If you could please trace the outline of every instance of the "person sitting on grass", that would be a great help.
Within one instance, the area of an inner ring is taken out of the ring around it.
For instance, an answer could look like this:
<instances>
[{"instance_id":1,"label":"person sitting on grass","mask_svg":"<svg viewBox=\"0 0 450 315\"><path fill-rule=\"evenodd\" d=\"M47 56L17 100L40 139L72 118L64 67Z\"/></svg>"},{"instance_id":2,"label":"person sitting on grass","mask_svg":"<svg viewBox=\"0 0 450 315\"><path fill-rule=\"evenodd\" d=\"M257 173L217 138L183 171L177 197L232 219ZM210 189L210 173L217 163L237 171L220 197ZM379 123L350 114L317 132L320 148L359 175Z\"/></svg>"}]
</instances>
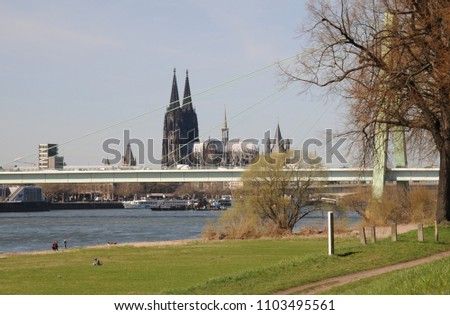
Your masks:
<instances>
[{"instance_id":1,"label":"person sitting on grass","mask_svg":"<svg viewBox=\"0 0 450 315\"><path fill-rule=\"evenodd\" d=\"M97 266L102 264L101 263L99 259L98 258L94 258L93 266Z\"/></svg>"}]
</instances>

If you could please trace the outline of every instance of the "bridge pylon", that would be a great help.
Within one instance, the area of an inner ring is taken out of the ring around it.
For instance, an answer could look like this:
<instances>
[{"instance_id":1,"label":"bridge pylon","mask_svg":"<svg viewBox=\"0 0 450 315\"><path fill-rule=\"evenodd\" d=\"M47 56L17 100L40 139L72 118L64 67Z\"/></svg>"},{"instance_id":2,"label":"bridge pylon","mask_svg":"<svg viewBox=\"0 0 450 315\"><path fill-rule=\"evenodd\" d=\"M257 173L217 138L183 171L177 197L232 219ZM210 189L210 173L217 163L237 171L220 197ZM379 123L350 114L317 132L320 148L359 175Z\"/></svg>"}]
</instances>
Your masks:
<instances>
[{"instance_id":1,"label":"bridge pylon","mask_svg":"<svg viewBox=\"0 0 450 315\"><path fill-rule=\"evenodd\" d=\"M398 126L389 126L385 123L378 122L375 126L375 139L374 162L373 171L372 196L374 199L378 199L382 197L384 191L384 187L386 179L387 161L389 134L391 131L394 153L394 168L407 168L407 163L406 144L404 127ZM397 106L399 101L394 101L393 104L389 104L383 103L379 104L380 110L377 116L377 121L385 121L386 116L387 106ZM395 16L392 13L386 12L384 18L385 28L388 29L392 27ZM386 57L386 61L389 62L389 57L387 57L389 52L389 40L387 44L383 44L381 48L383 57ZM397 184L405 189L408 189L408 182L397 182ZM389 77L385 77L385 80L389 80Z\"/></svg>"},{"instance_id":2,"label":"bridge pylon","mask_svg":"<svg viewBox=\"0 0 450 315\"><path fill-rule=\"evenodd\" d=\"M389 135L391 132L394 152L394 168L407 168L407 157L406 148L405 131L403 127L394 126L390 131L386 124L381 123L376 126L375 145L375 152L373 172L372 195L374 199L378 199L382 197L386 180L387 162L387 158ZM408 190L408 182L397 182L398 186Z\"/></svg>"}]
</instances>

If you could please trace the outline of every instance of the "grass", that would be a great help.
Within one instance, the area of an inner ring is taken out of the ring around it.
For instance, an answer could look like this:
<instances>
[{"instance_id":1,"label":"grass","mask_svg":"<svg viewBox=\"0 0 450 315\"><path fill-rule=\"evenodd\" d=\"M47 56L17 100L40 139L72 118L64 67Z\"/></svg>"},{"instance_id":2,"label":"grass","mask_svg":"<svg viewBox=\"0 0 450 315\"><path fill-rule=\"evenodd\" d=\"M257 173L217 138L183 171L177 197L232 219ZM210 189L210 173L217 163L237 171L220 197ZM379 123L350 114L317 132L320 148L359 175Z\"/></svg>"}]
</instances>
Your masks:
<instances>
[{"instance_id":1,"label":"grass","mask_svg":"<svg viewBox=\"0 0 450 315\"><path fill-rule=\"evenodd\" d=\"M0 257L0 294L268 294L283 289L326 278L355 272L413 259L450 249L450 228L441 228L440 233L441 242L437 243L432 241L434 229L425 229L426 241L422 243L416 242L417 234L412 232L399 236L399 241L394 243L387 240L365 246L360 245L356 238L336 238L336 255L331 257L327 256L327 240L323 238L298 238L197 242L175 246L149 247L113 246L105 248L90 248L74 249L45 254L32 254L4 256ZM95 256L102 261L103 265L94 267L91 264Z\"/></svg>"},{"instance_id":2,"label":"grass","mask_svg":"<svg viewBox=\"0 0 450 315\"><path fill-rule=\"evenodd\" d=\"M436 295L441 294L446 295L450 295L450 256L433 262L411 268L393 272L378 276L364 279L323 292L321 294L370 295Z\"/></svg>"}]
</instances>

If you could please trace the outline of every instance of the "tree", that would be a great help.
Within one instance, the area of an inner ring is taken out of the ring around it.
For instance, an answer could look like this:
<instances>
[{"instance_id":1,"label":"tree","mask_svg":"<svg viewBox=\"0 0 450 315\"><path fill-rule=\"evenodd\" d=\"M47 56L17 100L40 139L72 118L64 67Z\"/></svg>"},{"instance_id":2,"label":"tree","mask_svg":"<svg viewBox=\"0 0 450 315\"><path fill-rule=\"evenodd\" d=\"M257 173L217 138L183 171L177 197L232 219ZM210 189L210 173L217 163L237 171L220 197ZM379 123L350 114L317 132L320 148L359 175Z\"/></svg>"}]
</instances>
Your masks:
<instances>
[{"instance_id":1,"label":"tree","mask_svg":"<svg viewBox=\"0 0 450 315\"><path fill-rule=\"evenodd\" d=\"M313 207L305 207L305 203L310 191L311 185L313 184L312 177L316 172L321 172L313 165L308 165L314 169L310 170L302 169L302 162L298 162L294 164L285 164L290 153L281 153L266 157L262 157L255 163L250 166L242 175L243 187L239 194L244 201L247 207L252 207L262 220L268 220L274 223L280 231L288 232L292 232L294 227L301 219L314 210Z\"/></svg>"},{"instance_id":2,"label":"tree","mask_svg":"<svg viewBox=\"0 0 450 315\"><path fill-rule=\"evenodd\" d=\"M143 183L118 183L116 186L115 190L115 194L120 197L129 198L131 198L138 194L145 192Z\"/></svg>"},{"instance_id":3,"label":"tree","mask_svg":"<svg viewBox=\"0 0 450 315\"><path fill-rule=\"evenodd\" d=\"M71 185L65 184L42 184L40 185L43 190L47 200L52 201L56 200L65 201L64 199L70 195L71 193L72 195L72 189Z\"/></svg>"},{"instance_id":4,"label":"tree","mask_svg":"<svg viewBox=\"0 0 450 315\"><path fill-rule=\"evenodd\" d=\"M301 34L309 36L307 41L310 46L293 66L283 69L290 81L300 81L310 86L326 87L329 92L338 93L343 96L349 107L350 127L349 133L357 134L365 143L373 148L375 144L374 139L380 131L404 127L415 140L422 143L430 143L439 153L440 164L438 196L435 218L439 221L450 218L450 107L449 102L450 78L450 2L446 0L373 0L369 1L355 0L319 0L310 2L308 7L311 19Z\"/></svg>"}]
</instances>

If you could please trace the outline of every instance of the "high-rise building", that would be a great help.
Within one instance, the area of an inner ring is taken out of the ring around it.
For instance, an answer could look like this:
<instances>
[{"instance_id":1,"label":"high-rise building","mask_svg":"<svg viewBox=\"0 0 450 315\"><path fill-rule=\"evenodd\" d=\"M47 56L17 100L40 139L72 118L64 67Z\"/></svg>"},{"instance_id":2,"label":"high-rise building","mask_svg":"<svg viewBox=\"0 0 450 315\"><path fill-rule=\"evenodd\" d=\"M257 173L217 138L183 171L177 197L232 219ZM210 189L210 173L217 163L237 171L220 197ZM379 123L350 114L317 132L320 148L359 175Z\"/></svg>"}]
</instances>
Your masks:
<instances>
[{"instance_id":1,"label":"high-rise building","mask_svg":"<svg viewBox=\"0 0 450 315\"><path fill-rule=\"evenodd\" d=\"M58 145L56 144L40 144L39 147L39 152L38 165L39 169L62 169L64 166L64 159L62 156L58 156Z\"/></svg>"},{"instance_id":2,"label":"high-rise building","mask_svg":"<svg viewBox=\"0 0 450 315\"><path fill-rule=\"evenodd\" d=\"M170 102L167 108L164 120L162 147L162 166L173 166L179 164L184 164L191 165L193 148L194 144L199 141L198 136L199 136L197 115L193 107L191 95L188 71L186 71L186 76L182 106L180 104L176 75L176 70L174 69Z\"/></svg>"}]
</instances>

